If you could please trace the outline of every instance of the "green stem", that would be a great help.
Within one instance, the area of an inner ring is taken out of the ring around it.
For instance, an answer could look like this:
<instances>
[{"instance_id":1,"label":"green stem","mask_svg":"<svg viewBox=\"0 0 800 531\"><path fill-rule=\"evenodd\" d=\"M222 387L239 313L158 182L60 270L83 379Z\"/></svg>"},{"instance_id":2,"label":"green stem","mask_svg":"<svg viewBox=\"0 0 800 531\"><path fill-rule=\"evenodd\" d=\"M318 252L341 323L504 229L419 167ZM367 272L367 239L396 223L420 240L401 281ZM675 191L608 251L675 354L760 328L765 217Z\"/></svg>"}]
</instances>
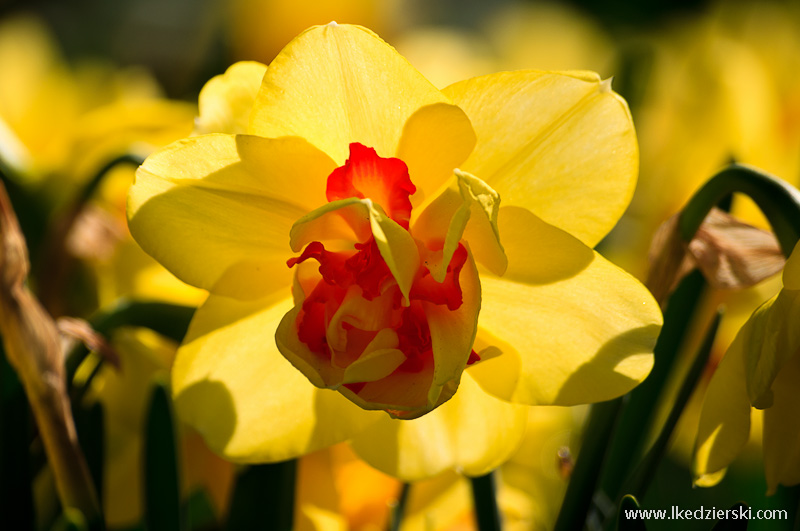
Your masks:
<instances>
[{"instance_id":1,"label":"green stem","mask_svg":"<svg viewBox=\"0 0 800 531\"><path fill-rule=\"evenodd\" d=\"M626 483L627 487L622 491L638 498L643 497L661 459L666 451L672 434L697 384L701 378L709 359L722 315L722 310L718 311L708 330L691 366L684 379L669 415L657 438L635 471Z\"/></svg>"},{"instance_id":2,"label":"green stem","mask_svg":"<svg viewBox=\"0 0 800 531\"><path fill-rule=\"evenodd\" d=\"M471 478L472 491L478 531L501 531L502 527L502 517L497 502L496 489L496 480L494 471L485 475Z\"/></svg>"},{"instance_id":3,"label":"green stem","mask_svg":"<svg viewBox=\"0 0 800 531\"><path fill-rule=\"evenodd\" d=\"M586 426L579 455L569 483L555 527L555 531L570 531L583 528L589 511L601 467L623 402L623 397L613 400L596 404L592 406Z\"/></svg>"},{"instance_id":4,"label":"green stem","mask_svg":"<svg viewBox=\"0 0 800 531\"><path fill-rule=\"evenodd\" d=\"M748 195L759 207L769 221L785 255L789 256L800 236L800 191L777 178L757 169L739 164L734 164L719 172L701 187L690 200L679 217L679 229L682 239L687 242L691 240L710 210L727 195L736 192Z\"/></svg>"},{"instance_id":5,"label":"green stem","mask_svg":"<svg viewBox=\"0 0 800 531\"><path fill-rule=\"evenodd\" d=\"M600 495L612 503L622 494L621 488L632 467L642 453L646 435L652 431L653 416L655 405L659 403L668 379L677 360L679 352L696 312L706 284L701 272L695 271L683 279L671 297L664 313L664 324L654 349L655 364L647 379L630 393L630 399L626 404L620 416L619 425L614 433L608 456L603 466L600 484ZM611 515L604 514L600 518L601 522ZM603 507L598 507L599 511L604 513Z\"/></svg>"},{"instance_id":6,"label":"green stem","mask_svg":"<svg viewBox=\"0 0 800 531\"><path fill-rule=\"evenodd\" d=\"M401 526L409 496L411 484L409 483L403 483L397 503L392 509L390 514L389 531L399 531Z\"/></svg>"},{"instance_id":7,"label":"green stem","mask_svg":"<svg viewBox=\"0 0 800 531\"><path fill-rule=\"evenodd\" d=\"M164 303L135 301L123 298L118 300L114 306L106 310L99 312L90 318L89 322L94 330L108 338L115 329L124 326L132 326L148 328L164 336L179 342L183 339L196 309L194 307ZM67 372L67 381L71 383L78 368L88 353L88 349L80 342L67 356L66 366Z\"/></svg>"},{"instance_id":8,"label":"green stem","mask_svg":"<svg viewBox=\"0 0 800 531\"><path fill-rule=\"evenodd\" d=\"M146 526L149 531L179 531L185 529L186 520L181 506L180 493L180 483L177 438L170 394L166 384L158 382L154 387L149 407L145 435L144 457L145 501L145 518Z\"/></svg>"},{"instance_id":9,"label":"green stem","mask_svg":"<svg viewBox=\"0 0 800 531\"><path fill-rule=\"evenodd\" d=\"M282 462L252 466L240 474L237 479L225 528L230 531L258 529L267 529L277 531L292 531L294 524L294 516L297 464L297 459Z\"/></svg>"}]
</instances>

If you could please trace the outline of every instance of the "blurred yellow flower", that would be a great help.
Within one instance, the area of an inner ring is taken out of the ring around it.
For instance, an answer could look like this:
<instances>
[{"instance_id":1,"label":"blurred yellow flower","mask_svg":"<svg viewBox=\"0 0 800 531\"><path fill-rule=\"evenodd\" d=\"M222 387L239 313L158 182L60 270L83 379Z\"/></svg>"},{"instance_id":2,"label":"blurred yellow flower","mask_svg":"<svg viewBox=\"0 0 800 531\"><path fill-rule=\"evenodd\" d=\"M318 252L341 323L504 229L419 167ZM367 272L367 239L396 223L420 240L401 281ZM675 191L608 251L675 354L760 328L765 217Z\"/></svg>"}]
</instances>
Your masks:
<instances>
[{"instance_id":1,"label":"blurred yellow flower","mask_svg":"<svg viewBox=\"0 0 800 531\"><path fill-rule=\"evenodd\" d=\"M800 374L800 288L800 245L797 245L787 262L783 274L783 288L777 295L760 306L740 330L714 374L705 396L697 437L694 465L695 483L701 486L711 486L720 481L729 465L741 451L750 436L751 407L763 410L763 445L764 465L769 493L774 493L779 484L788 486L800 483L800 454L798 450L800 431L797 409L800 404L800 388L796 385Z\"/></svg>"},{"instance_id":2,"label":"blurred yellow flower","mask_svg":"<svg viewBox=\"0 0 800 531\"><path fill-rule=\"evenodd\" d=\"M795 73L800 67L800 57L795 51L800 43L800 11L786 2L763 2L757 4L717 1L697 17L674 18L663 29L632 37L629 41L644 53L634 64L639 79L646 79L639 103L633 109L641 151L640 179L629 209L603 244L602 251L610 259L639 278L646 278L648 249L659 226L684 206L701 185L733 159L763 169L796 185L800 176L800 89ZM721 303L727 309L715 341L713 359L719 359L753 311L781 288L776 276L755 287L739 291L714 290L703 304L700 315L710 316ZM698 412L693 400L684 417L694 419L680 424L675 447L688 464L690 462ZM757 208L746 197L736 196L732 211L738 219L765 228L766 224ZM699 317L691 338L683 352L694 353L710 318ZM758 435L750 443L758 445Z\"/></svg>"},{"instance_id":3,"label":"blurred yellow flower","mask_svg":"<svg viewBox=\"0 0 800 531\"><path fill-rule=\"evenodd\" d=\"M113 346L120 356L121 369L116 369L105 363L90 385L86 398L89 403L98 401L102 404L106 426L104 466L104 491L103 495L106 524L112 527L125 527L139 523L143 515L142 453L144 427L153 381L167 377L176 351L177 344L146 329L123 328L115 332L112 338ZM233 466L210 452L193 430L182 427L178 440L181 464L183 496L187 497L198 489L205 489L218 515L226 510L233 478ZM85 364L89 370L97 360L90 358Z\"/></svg>"},{"instance_id":4,"label":"blurred yellow flower","mask_svg":"<svg viewBox=\"0 0 800 531\"><path fill-rule=\"evenodd\" d=\"M128 201L130 230L141 246L183 280L212 292L196 314L172 372L178 414L204 435L210 446L233 461L282 461L350 438L356 453L376 468L399 477L418 480L451 468L477 476L504 462L525 431L526 404L575 404L608 399L627 392L647 375L662 316L644 287L591 249L617 221L633 192L637 167L635 137L626 104L594 73L509 72L472 79L438 91L390 47L365 28L333 24L309 29L289 44L266 70L250 110L246 134L206 134L182 140L150 156L140 168ZM253 92L241 86L258 75L253 65L236 66L209 84L201 96L201 128L211 110L222 123L238 125Z\"/></svg>"},{"instance_id":5,"label":"blurred yellow flower","mask_svg":"<svg viewBox=\"0 0 800 531\"><path fill-rule=\"evenodd\" d=\"M106 63L83 61L71 67L61 56L55 43L45 27L35 18L22 16L4 20L0 26L0 137L9 140L0 153L9 164L26 178L37 179L57 173L57 178L49 184L61 191L70 183L83 182L112 158L126 152L134 145L162 145L190 133L194 109L192 105L163 99L157 84L147 73L139 69L117 69Z\"/></svg>"},{"instance_id":6,"label":"blurred yellow flower","mask_svg":"<svg viewBox=\"0 0 800 531\"><path fill-rule=\"evenodd\" d=\"M360 460L343 442L328 449L304 456L298 466L297 500L295 512L295 528L299 531L323 531L332 530L373 531L386 529L392 512L400 498L401 484L398 480L381 473ZM496 474L498 504L503 516L504 530L552 529L567 485L568 477L560 468L559 454L573 444L583 408L530 407L525 435L521 445ZM446 471L434 477L410 484L399 531L430 530L451 531L476 528L470 480L452 471Z\"/></svg>"},{"instance_id":7,"label":"blurred yellow flower","mask_svg":"<svg viewBox=\"0 0 800 531\"><path fill-rule=\"evenodd\" d=\"M57 45L43 24L33 17L14 17L0 23L0 157L30 186L38 186L57 209L75 196L78 188L115 158L128 153L143 154L192 133L195 105L163 98L155 79L141 69L117 69L106 63L82 61L72 67L61 57ZM66 250L96 267L100 306L111 304L122 295L197 304L205 297L202 292L181 283L140 250L128 235L124 215L127 190L133 180L133 170L128 166L117 166L108 173L90 208L86 209L67 239Z\"/></svg>"},{"instance_id":8,"label":"blurred yellow flower","mask_svg":"<svg viewBox=\"0 0 800 531\"><path fill-rule=\"evenodd\" d=\"M386 529L392 505L397 502L401 489L401 482L376 470L357 458L346 444L342 443L303 457L298 464L294 527L298 531L318 530L334 530L369 531Z\"/></svg>"},{"instance_id":9,"label":"blurred yellow flower","mask_svg":"<svg viewBox=\"0 0 800 531\"><path fill-rule=\"evenodd\" d=\"M163 99L158 85L146 72L136 69L119 70L105 63L85 62L68 66L45 27L31 16L5 19L0 28L0 156L29 187L40 187L57 206L73 198L80 187L112 159L131 152L143 153L192 133L195 105ZM111 343L122 359L120 370L105 365L92 381L87 400L103 403L105 420L104 513L109 526L137 525L142 515L140 494L142 429L152 377L166 377L177 346L145 330L122 330L115 334ZM104 306L123 296L181 303L200 303L205 296L202 291L181 283L141 250L128 235L124 213L127 190L133 180L132 168L117 166L107 174L91 205L86 206L64 243L69 252L92 265L97 275L99 305ZM202 486L208 490L218 512L224 510L233 467L210 452L196 433L184 428L180 455L184 461L185 493ZM98 359L91 355L82 370L92 368Z\"/></svg>"},{"instance_id":10,"label":"blurred yellow flower","mask_svg":"<svg viewBox=\"0 0 800 531\"><path fill-rule=\"evenodd\" d=\"M438 87L443 87L460 80L503 70L534 69L545 70L589 70L610 76L616 55L610 39L593 20L567 5L547 2L509 2L494 11L478 30L435 25L408 28L392 40L398 50L409 62Z\"/></svg>"},{"instance_id":11,"label":"blurred yellow flower","mask_svg":"<svg viewBox=\"0 0 800 531\"><path fill-rule=\"evenodd\" d=\"M800 66L800 59L795 51L800 43L800 10L785 3L762 2L757 5L734 2L719 2L700 18L674 20L665 30L637 38L638 48L652 52L641 66L648 65L649 75L640 104L634 111L641 148L640 181L628 212L606 246L612 259L640 278L644 276L648 246L658 226L679 210L701 185L731 160L755 166L795 184L800 176L800 88L795 73ZM736 199L733 213L747 222L764 226L763 218L751 202Z\"/></svg>"}]
</instances>

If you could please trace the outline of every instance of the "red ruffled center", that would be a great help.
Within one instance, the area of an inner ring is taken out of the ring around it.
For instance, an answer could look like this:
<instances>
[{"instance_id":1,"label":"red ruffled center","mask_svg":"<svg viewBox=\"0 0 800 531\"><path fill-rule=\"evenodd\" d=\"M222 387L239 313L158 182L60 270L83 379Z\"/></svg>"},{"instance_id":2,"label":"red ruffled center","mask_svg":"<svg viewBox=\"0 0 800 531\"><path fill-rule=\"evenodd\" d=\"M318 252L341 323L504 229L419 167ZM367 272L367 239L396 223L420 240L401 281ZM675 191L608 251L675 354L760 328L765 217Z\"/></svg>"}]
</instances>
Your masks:
<instances>
[{"instance_id":1,"label":"red ruffled center","mask_svg":"<svg viewBox=\"0 0 800 531\"><path fill-rule=\"evenodd\" d=\"M408 230L412 206L409 197L417 191L410 178L407 165L400 159L379 157L374 149L358 143L350 143L350 156L344 165L334 170L327 179L326 196L329 202L355 197L363 199L368 198L382 206L388 216L403 227Z\"/></svg>"},{"instance_id":2,"label":"red ruffled center","mask_svg":"<svg viewBox=\"0 0 800 531\"><path fill-rule=\"evenodd\" d=\"M298 337L320 360L342 369L360 357L382 330L388 328L396 332L397 344L391 347L400 350L406 359L389 374L376 382L351 382L343 386L370 402L384 393L376 389L370 390L370 385L411 373L425 373L423 380L432 380L434 363L432 338L425 311L425 304L443 305L452 311L459 309L463 301L459 275L469 257L467 249L459 244L448 266L444 282L437 282L425 265L420 265L409 294L409 303L404 306L402 294L374 239L370 237L368 241L354 244L354 249L347 251L328 251L319 240L308 244L300 256L286 261L289 268L313 258L319 263L318 271L322 278L305 298L296 321ZM400 159L379 157L373 149L354 142L350 147L350 159L329 176L327 184L327 199L332 201L354 197L368 198L382 207L390 218L408 230L412 207L410 197L416 190L409 176L407 166ZM346 299L353 296L353 290L368 303L370 315L380 315L368 326L360 327L347 319L337 322L346 337L344 343L330 344L329 337L341 337L329 329L335 316ZM396 403L382 395L379 400L389 409L414 406L400 400ZM472 350L467 363L472 364L481 358ZM377 318L381 326L373 325Z\"/></svg>"}]
</instances>

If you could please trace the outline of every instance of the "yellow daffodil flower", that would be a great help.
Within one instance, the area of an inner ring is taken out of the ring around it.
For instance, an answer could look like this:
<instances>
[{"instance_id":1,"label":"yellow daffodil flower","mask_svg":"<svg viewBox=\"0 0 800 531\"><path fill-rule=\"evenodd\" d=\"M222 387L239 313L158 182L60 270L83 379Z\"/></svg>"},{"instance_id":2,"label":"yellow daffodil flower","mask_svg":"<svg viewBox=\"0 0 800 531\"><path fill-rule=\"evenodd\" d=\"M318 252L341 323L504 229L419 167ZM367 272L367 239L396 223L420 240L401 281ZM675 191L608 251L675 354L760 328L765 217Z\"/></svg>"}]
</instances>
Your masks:
<instances>
[{"instance_id":1,"label":"yellow daffodil flower","mask_svg":"<svg viewBox=\"0 0 800 531\"><path fill-rule=\"evenodd\" d=\"M794 250L786 264L783 274L783 287L780 292L757 309L741 329L716 370L706 393L699 424L694 463L695 484L702 486L712 486L721 480L727 468L746 444L750 434L751 408L763 409L763 448L765 472L769 494L773 494L779 484L788 486L800 483L800 454L798 444L800 440L800 420L797 415L800 393L797 382L800 377L800 329L797 325L800 320L800 244Z\"/></svg>"},{"instance_id":2,"label":"yellow daffodil flower","mask_svg":"<svg viewBox=\"0 0 800 531\"><path fill-rule=\"evenodd\" d=\"M358 455L387 474L414 480L451 468L476 476L498 466L513 452L524 432L527 404L575 404L608 399L627 392L648 374L662 316L647 290L591 249L617 221L632 195L637 168L636 140L627 107L595 73L522 71L483 76L437 90L389 46L364 27L331 24L307 30L288 45L265 70L257 94L241 88L259 75L246 67L232 68L201 95L201 115L214 110L224 123L238 124L244 111L250 117L245 134L212 133L187 138L151 155L140 168L128 199L130 230L141 246L185 282L210 290L210 297L197 312L173 367L172 380L177 412L226 458L243 462L276 461L297 456L349 439Z\"/></svg>"}]
</instances>

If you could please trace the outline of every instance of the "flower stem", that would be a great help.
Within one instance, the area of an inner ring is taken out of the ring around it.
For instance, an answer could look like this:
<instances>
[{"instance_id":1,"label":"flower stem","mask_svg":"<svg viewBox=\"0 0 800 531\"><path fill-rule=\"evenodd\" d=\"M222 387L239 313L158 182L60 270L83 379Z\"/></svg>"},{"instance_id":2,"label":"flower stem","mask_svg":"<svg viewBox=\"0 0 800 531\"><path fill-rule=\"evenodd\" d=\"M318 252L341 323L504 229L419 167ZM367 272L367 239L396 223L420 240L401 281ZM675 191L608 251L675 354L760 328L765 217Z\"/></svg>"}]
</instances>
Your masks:
<instances>
[{"instance_id":1,"label":"flower stem","mask_svg":"<svg viewBox=\"0 0 800 531\"><path fill-rule=\"evenodd\" d=\"M406 482L402 484L399 496L396 505L393 506L390 514L389 531L399 531L401 526L409 496L411 484Z\"/></svg>"},{"instance_id":2,"label":"flower stem","mask_svg":"<svg viewBox=\"0 0 800 531\"><path fill-rule=\"evenodd\" d=\"M502 528L500 511L497 502L497 493L495 473L491 472L485 475L471 478L472 492L477 524L477 528L481 531L500 531Z\"/></svg>"},{"instance_id":3,"label":"flower stem","mask_svg":"<svg viewBox=\"0 0 800 531\"><path fill-rule=\"evenodd\" d=\"M583 528L590 508L600 471L612 434L617 423L618 414L623 403L624 398L618 398L613 400L596 404L592 406L586 425L580 451L555 526L555 531L569 531Z\"/></svg>"},{"instance_id":4,"label":"flower stem","mask_svg":"<svg viewBox=\"0 0 800 531\"><path fill-rule=\"evenodd\" d=\"M629 394L629 398L621 413L618 426L614 434L601 476L599 498L612 503L622 494L621 489L625 479L642 453L646 436L651 432L655 408L661 398L669 376L672 372L688 329L693 319L706 284L703 277L697 270L683 279L671 297L664 313L664 326L654 349L655 363L653 369L647 379ZM605 520L609 515L598 503L598 509L604 513L599 520Z\"/></svg>"},{"instance_id":5,"label":"flower stem","mask_svg":"<svg viewBox=\"0 0 800 531\"><path fill-rule=\"evenodd\" d=\"M186 528L186 519L181 506L180 491L180 481L176 434L170 394L166 384L158 382L154 387L149 407L145 436L144 462L145 466L145 520L147 529L151 531L180 531Z\"/></svg>"},{"instance_id":6,"label":"flower stem","mask_svg":"<svg viewBox=\"0 0 800 531\"><path fill-rule=\"evenodd\" d=\"M715 175L700 188L685 206L679 218L679 231L682 239L686 242L690 241L711 209L729 194L738 192L748 195L760 208L769 221L785 255L788 257L800 237L800 191L779 179L755 168L739 164L733 164Z\"/></svg>"},{"instance_id":7,"label":"flower stem","mask_svg":"<svg viewBox=\"0 0 800 531\"><path fill-rule=\"evenodd\" d=\"M282 462L252 466L240 474L236 482L227 522L225 528L231 531L259 529L268 529L278 531L292 531L294 523L294 517L297 459Z\"/></svg>"},{"instance_id":8,"label":"flower stem","mask_svg":"<svg viewBox=\"0 0 800 531\"><path fill-rule=\"evenodd\" d=\"M693 362L686 375L675 399L674 404L657 438L635 470L628 479L622 492L632 495L637 498L643 497L650 483L654 476L659 463L666 451L672 434L691 396L705 369L711 354L713 345L722 315L722 310L718 310L704 337Z\"/></svg>"}]
</instances>

